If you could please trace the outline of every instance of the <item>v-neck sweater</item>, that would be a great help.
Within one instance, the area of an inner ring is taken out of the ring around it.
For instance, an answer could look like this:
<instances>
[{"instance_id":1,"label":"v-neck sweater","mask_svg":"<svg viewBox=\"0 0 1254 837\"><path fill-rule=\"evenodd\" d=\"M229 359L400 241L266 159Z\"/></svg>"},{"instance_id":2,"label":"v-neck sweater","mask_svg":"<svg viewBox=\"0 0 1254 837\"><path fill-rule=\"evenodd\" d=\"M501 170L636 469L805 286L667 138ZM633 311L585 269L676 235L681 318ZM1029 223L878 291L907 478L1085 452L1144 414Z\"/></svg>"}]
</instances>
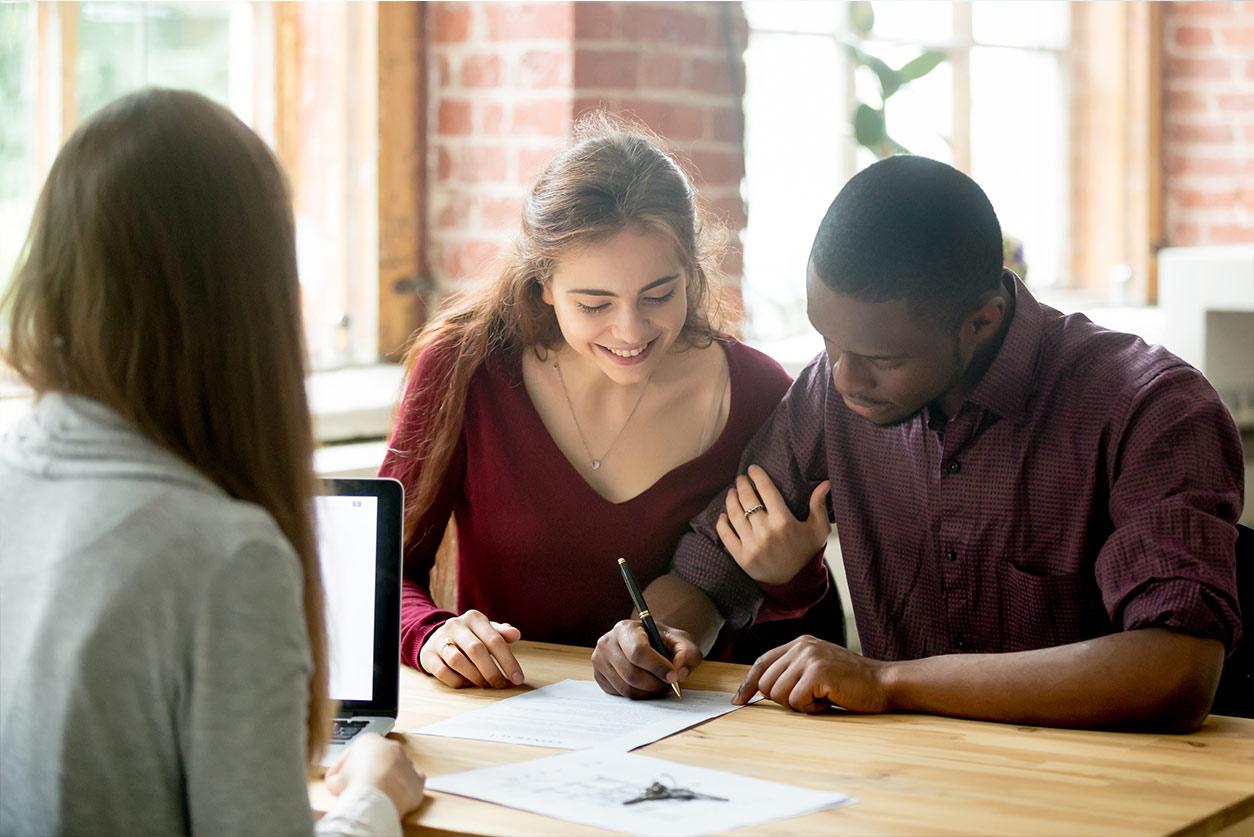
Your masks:
<instances>
[{"instance_id":1,"label":"v-neck sweater","mask_svg":"<svg viewBox=\"0 0 1254 837\"><path fill-rule=\"evenodd\" d=\"M624 557L643 587L667 571L677 544L693 517L735 480L742 451L779 402L792 380L777 362L733 338L722 336L716 341L727 357L731 408L724 428L707 450L663 475L649 489L619 504L603 498L584 479L554 442L524 386L520 351L493 354L471 377L460 438L439 494L404 546L401 658L417 668L419 652L427 636L455 613L436 607L429 590L429 575L450 515L457 525L457 612L476 608L493 620L512 623L530 640L589 646L633 609L616 563ZM409 452L445 394L430 383L448 369L448 350L425 350L412 372L380 475L396 477L412 491L423 467ZM619 449L616 456L630 456L630 449Z\"/></svg>"}]
</instances>

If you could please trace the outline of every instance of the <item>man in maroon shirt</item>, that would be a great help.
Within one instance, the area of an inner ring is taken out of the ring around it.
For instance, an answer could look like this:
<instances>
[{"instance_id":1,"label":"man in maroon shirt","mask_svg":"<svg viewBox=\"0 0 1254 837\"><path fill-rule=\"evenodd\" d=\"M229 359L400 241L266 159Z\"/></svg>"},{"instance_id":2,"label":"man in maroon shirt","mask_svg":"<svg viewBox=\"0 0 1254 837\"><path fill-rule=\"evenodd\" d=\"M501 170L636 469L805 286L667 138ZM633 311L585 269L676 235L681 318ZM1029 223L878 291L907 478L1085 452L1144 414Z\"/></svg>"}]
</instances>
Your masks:
<instances>
[{"instance_id":1,"label":"man in maroon shirt","mask_svg":"<svg viewBox=\"0 0 1254 837\"><path fill-rule=\"evenodd\" d=\"M830 207L816 235L808 278L808 312L827 349L806 368L742 457L742 475L726 496L715 499L681 541L670 572L645 591L653 614L663 626L672 661L650 650L638 623L627 619L601 638L593 657L597 678L606 691L638 697L659 693L694 668L719 625L800 612L825 591L822 548L830 529L825 494L838 532L864 655L805 636L766 653L754 664L735 699L744 703L758 691L799 711L820 712L835 704L856 712L915 711L1020 723L1194 729L1208 713L1225 655L1240 636L1233 553L1243 489L1242 450L1232 419L1201 374L1163 349L1039 304L1016 277L1001 267L1001 229L985 195L973 181L945 164L903 155L878 162L850 180Z\"/></svg>"}]
</instances>

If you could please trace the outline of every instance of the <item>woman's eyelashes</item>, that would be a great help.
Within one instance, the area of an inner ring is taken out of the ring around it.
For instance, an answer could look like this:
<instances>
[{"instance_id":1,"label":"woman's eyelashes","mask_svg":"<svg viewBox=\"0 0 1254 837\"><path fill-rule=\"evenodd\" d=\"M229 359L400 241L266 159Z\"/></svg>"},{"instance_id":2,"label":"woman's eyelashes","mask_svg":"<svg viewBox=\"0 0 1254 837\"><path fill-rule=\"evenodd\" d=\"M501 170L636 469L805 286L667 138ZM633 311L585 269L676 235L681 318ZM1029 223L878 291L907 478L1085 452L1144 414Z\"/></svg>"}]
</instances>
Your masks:
<instances>
[{"instance_id":1,"label":"woman's eyelashes","mask_svg":"<svg viewBox=\"0 0 1254 837\"><path fill-rule=\"evenodd\" d=\"M672 288L672 290L663 295L654 297L646 296L641 298L643 303L653 305L662 305L669 301L674 297L675 292ZM597 305L588 305L575 301L579 310L587 314L596 314L605 310L609 307L610 303L604 303Z\"/></svg>"}]
</instances>

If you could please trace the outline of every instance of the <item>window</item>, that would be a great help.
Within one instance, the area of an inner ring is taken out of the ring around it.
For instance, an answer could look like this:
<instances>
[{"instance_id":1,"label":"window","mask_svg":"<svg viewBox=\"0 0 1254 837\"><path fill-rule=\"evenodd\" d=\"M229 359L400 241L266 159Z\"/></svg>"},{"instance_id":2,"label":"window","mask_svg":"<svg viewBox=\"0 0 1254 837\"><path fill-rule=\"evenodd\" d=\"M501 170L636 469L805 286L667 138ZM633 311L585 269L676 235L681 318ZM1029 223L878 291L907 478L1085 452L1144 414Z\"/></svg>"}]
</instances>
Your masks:
<instances>
[{"instance_id":1,"label":"window","mask_svg":"<svg viewBox=\"0 0 1254 837\"><path fill-rule=\"evenodd\" d=\"M117 96L151 85L197 90L230 108L276 149L292 181L307 341L312 367L323 370L378 360L378 142L377 11L374 3L151 3L90 2L0 5L0 198L0 283L6 283L20 250L38 189L62 141L83 120Z\"/></svg>"},{"instance_id":2,"label":"window","mask_svg":"<svg viewBox=\"0 0 1254 837\"><path fill-rule=\"evenodd\" d=\"M976 179L991 198L1005 233L1023 241L1029 283L1038 288L1069 285L1069 107L1067 78L1068 4L1047 2L987 3L894 2L873 4L874 24L864 35L848 23L852 4L751 0L745 4L750 31L746 62L746 196L749 220L745 236L745 294L749 334L759 340L783 339L808 332L804 304L805 265L817 223L842 184L876 156L854 142L850 116L858 102L880 105L877 76L848 57L847 43L897 69L925 49L942 50L947 58L932 71L906 84L885 103L887 132L907 150L955 165Z\"/></svg>"}]
</instances>

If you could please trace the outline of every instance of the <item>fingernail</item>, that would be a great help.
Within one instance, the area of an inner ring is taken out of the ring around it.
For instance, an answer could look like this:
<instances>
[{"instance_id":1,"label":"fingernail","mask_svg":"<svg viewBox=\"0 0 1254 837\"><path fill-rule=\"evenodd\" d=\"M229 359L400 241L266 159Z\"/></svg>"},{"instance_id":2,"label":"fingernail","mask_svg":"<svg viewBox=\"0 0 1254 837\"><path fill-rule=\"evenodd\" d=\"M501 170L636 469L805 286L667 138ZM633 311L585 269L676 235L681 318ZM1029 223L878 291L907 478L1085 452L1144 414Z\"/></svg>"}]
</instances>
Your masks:
<instances>
[{"instance_id":1,"label":"fingernail","mask_svg":"<svg viewBox=\"0 0 1254 837\"><path fill-rule=\"evenodd\" d=\"M524 681L524 675L520 672L515 672L511 677L511 681L516 685L521 685Z\"/></svg>"},{"instance_id":2,"label":"fingernail","mask_svg":"<svg viewBox=\"0 0 1254 837\"><path fill-rule=\"evenodd\" d=\"M669 671L665 677L665 681L669 683L675 683L678 679L678 674L674 671Z\"/></svg>"},{"instance_id":3,"label":"fingernail","mask_svg":"<svg viewBox=\"0 0 1254 837\"><path fill-rule=\"evenodd\" d=\"M679 680L685 679L689 674L689 670L685 667L680 669L677 673L676 679Z\"/></svg>"}]
</instances>

